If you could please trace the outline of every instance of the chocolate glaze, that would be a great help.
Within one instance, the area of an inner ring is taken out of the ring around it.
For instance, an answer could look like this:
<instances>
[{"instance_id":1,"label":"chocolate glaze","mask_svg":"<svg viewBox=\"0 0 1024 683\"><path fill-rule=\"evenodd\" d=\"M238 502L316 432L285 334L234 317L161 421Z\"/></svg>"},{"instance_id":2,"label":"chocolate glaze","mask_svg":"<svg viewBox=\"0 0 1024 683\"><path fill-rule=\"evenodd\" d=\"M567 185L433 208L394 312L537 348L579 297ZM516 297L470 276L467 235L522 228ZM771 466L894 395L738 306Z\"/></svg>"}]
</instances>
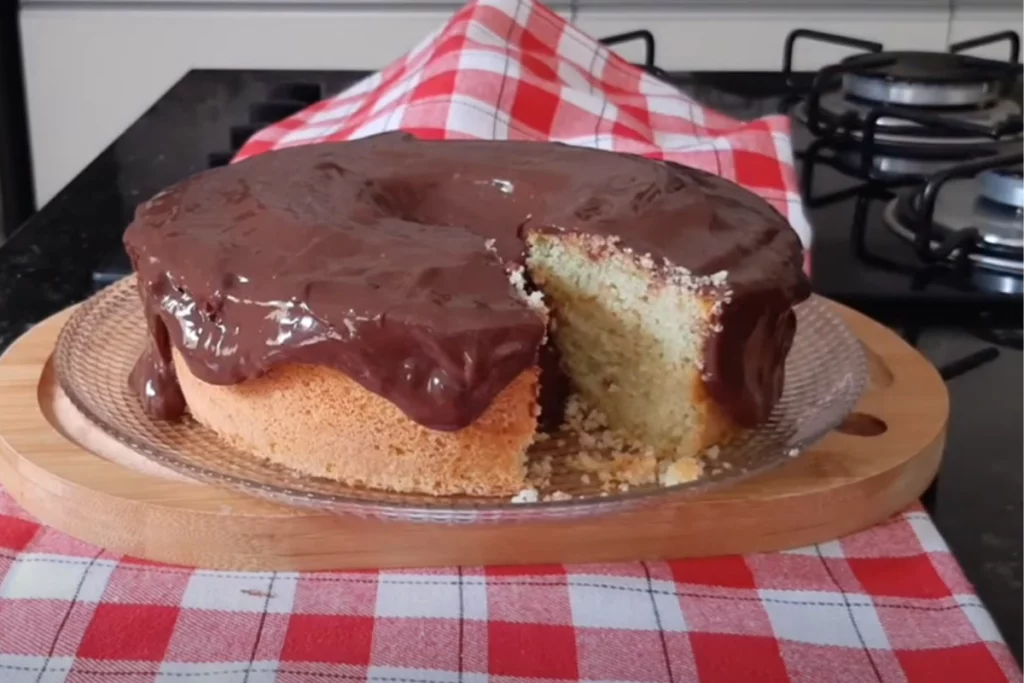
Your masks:
<instances>
[{"instance_id":1,"label":"chocolate glaze","mask_svg":"<svg viewBox=\"0 0 1024 683\"><path fill-rule=\"evenodd\" d=\"M726 271L730 295L722 313L722 329L708 345L706 369L708 391L739 424L752 425L766 417L781 391L783 363L796 327L791 305L809 295L798 239L782 216L754 194L705 172L637 157L548 143L464 141L417 141L405 134L387 134L352 142L312 145L270 153L186 179L140 206L123 239L138 276L151 339L132 376L132 383L150 414L167 420L180 416L185 407L170 358L171 344L180 351L191 372L208 384L234 384L286 363L320 364L338 369L369 390L387 398L418 423L437 430L456 430L471 424L510 381L538 361L545 334L544 318L525 304L510 284L507 269L524 260L524 235L531 230L577 231L617 237L637 254L649 254L664 271L680 266L699 276Z\"/></svg>"}]
</instances>

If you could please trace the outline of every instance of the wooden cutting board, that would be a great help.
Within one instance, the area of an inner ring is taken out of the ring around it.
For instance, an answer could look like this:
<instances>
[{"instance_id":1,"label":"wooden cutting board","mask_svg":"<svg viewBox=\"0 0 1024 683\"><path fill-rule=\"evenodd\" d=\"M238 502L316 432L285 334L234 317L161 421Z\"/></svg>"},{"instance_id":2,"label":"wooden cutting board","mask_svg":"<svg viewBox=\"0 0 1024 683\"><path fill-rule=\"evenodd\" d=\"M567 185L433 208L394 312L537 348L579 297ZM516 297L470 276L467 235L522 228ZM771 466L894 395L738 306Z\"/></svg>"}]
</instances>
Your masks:
<instances>
[{"instance_id":1,"label":"wooden cutting board","mask_svg":"<svg viewBox=\"0 0 1024 683\"><path fill-rule=\"evenodd\" d=\"M58 389L49 361L58 333L72 311L61 312L29 330L0 357L0 482L23 507L45 523L75 537L113 551L157 561L221 569L252 570L303 570L621 561L744 553L790 548L831 539L875 524L913 502L935 477L943 450L949 405L945 385L930 363L887 328L852 310L833 304L864 346L869 359L870 383L856 410L843 425L799 457L765 474L697 495L674 496L622 513L562 521L446 525L384 521L283 507L233 491L197 483L162 468L120 444L82 417Z\"/></svg>"}]
</instances>

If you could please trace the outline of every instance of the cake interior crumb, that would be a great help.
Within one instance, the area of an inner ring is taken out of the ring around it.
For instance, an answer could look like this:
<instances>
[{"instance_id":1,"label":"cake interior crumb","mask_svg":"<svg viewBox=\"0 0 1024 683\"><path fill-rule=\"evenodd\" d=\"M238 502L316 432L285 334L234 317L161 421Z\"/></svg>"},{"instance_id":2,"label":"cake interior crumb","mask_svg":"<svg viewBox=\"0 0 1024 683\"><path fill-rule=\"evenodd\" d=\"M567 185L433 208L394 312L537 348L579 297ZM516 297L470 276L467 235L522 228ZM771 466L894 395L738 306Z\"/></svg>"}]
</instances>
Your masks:
<instances>
[{"instance_id":1,"label":"cake interior crumb","mask_svg":"<svg viewBox=\"0 0 1024 683\"><path fill-rule=\"evenodd\" d=\"M662 453L622 431L610 427L607 417L578 394L572 394L566 405L564 422L555 434L537 433L528 459L526 487L511 499L516 503L562 500L594 495L605 496L615 492L626 492L638 487L671 486L692 482L710 473L712 464L728 468L728 463L716 463L721 453L719 446L712 446L696 457L679 456L673 453Z\"/></svg>"},{"instance_id":2,"label":"cake interior crumb","mask_svg":"<svg viewBox=\"0 0 1024 683\"><path fill-rule=\"evenodd\" d=\"M531 486L523 489L516 494L511 500L512 503L526 503L537 502L539 499L539 493L537 489Z\"/></svg>"}]
</instances>

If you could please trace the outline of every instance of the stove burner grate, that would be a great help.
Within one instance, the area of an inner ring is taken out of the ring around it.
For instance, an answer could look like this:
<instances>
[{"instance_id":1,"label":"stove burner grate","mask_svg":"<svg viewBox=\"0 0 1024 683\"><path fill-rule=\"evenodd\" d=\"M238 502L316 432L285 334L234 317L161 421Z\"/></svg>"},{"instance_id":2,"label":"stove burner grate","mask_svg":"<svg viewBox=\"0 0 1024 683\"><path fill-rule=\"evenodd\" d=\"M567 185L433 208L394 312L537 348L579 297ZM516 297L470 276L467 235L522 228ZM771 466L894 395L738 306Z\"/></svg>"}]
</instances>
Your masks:
<instances>
[{"instance_id":1,"label":"stove burner grate","mask_svg":"<svg viewBox=\"0 0 1024 683\"><path fill-rule=\"evenodd\" d=\"M1014 64L953 53L907 52L879 52L852 56L843 60L842 88L846 96L880 104L919 107L959 108L984 106L992 103L1005 92L1017 71Z\"/></svg>"},{"instance_id":2,"label":"stove burner grate","mask_svg":"<svg viewBox=\"0 0 1024 683\"><path fill-rule=\"evenodd\" d=\"M933 177L921 188L901 193L887 205L884 216L889 228L912 244L919 258L927 263L949 260L964 266L971 264L982 269L982 275L1005 274L1016 277L998 278L994 283L986 280L985 284L1013 294L1022 292L1020 277L1024 272L1024 221L1019 207L985 198L985 179L995 177L1012 179L1024 156L1016 153L963 164ZM1009 167L1010 173L1001 172Z\"/></svg>"},{"instance_id":3,"label":"stove burner grate","mask_svg":"<svg viewBox=\"0 0 1024 683\"><path fill-rule=\"evenodd\" d=\"M1018 149L1024 126L1019 91L1019 38L1015 32L1004 32L953 46L951 53L903 52L884 52L881 44L800 29L787 38L783 68L795 93L793 115L804 122L814 137L827 140L858 169L862 178L877 175L924 177L961 162L985 156L1003 154ZM865 51L818 71L810 87L797 92L792 75L793 48L801 37L853 47ZM999 41L1010 42L1010 61L1001 62L958 53L962 50Z\"/></svg>"}]
</instances>

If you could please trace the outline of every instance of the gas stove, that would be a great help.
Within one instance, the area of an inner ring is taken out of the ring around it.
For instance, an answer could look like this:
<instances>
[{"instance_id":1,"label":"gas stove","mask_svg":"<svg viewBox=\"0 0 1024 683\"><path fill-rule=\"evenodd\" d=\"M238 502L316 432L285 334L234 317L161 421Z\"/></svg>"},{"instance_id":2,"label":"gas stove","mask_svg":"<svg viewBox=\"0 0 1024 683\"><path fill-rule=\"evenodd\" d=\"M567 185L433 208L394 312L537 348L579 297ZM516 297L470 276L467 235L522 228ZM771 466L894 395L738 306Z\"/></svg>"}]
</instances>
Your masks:
<instances>
[{"instance_id":1,"label":"gas stove","mask_svg":"<svg viewBox=\"0 0 1024 683\"><path fill-rule=\"evenodd\" d=\"M892 182L917 179L969 160L1020 150L1022 135L1022 109L1020 85L1020 36L1009 30L956 44L947 52L887 51L879 43L814 31L800 30L791 33L785 45L784 74L791 76L795 48L801 38L851 47L861 52L822 69L793 98L792 114L819 140L815 153L825 155L852 174ZM974 48L1004 42L1009 46L1006 61L978 58L965 52Z\"/></svg>"},{"instance_id":2,"label":"gas stove","mask_svg":"<svg viewBox=\"0 0 1024 683\"><path fill-rule=\"evenodd\" d=\"M1021 152L997 155L961 163L914 183L896 186L873 180L864 182L823 165L814 155L812 142L802 153L801 180L806 203L816 227L825 220L814 221L816 214L841 222L841 232L816 230L812 261L815 268L824 268L818 278L819 290L866 310L885 309L903 319L931 323L998 324L1021 327L1022 260L1024 256L1024 222L1021 204ZM817 192L819 186L842 187L827 193Z\"/></svg>"},{"instance_id":3,"label":"gas stove","mask_svg":"<svg viewBox=\"0 0 1024 683\"><path fill-rule=\"evenodd\" d=\"M792 116L802 195L815 231L812 252L812 278L817 291L908 330L908 338L927 325L954 325L974 330L987 338L1020 346L1023 213L1020 205L1022 122L1020 39L1016 32L1003 32L952 45L949 52L886 51L880 43L801 29L788 36L783 48L783 74L787 88L779 108ZM820 41L852 48L857 53L809 75L794 71L794 55L801 41ZM967 54L970 49L1005 42L1006 60L983 59Z\"/></svg>"},{"instance_id":4,"label":"gas stove","mask_svg":"<svg viewBox=\"0 0 1024 683\"><path fill-rule=\"evenodd\" d=\"M1022 251L1024 196L1021 169L1022 154L988 157L952 168L929 179L924 185L900 193L885 206L884 217L886 226L913 246L923 263L945 262L978 287L1013 294L1020 294L1024 255Z\"/></svg>"}]
</instances>

